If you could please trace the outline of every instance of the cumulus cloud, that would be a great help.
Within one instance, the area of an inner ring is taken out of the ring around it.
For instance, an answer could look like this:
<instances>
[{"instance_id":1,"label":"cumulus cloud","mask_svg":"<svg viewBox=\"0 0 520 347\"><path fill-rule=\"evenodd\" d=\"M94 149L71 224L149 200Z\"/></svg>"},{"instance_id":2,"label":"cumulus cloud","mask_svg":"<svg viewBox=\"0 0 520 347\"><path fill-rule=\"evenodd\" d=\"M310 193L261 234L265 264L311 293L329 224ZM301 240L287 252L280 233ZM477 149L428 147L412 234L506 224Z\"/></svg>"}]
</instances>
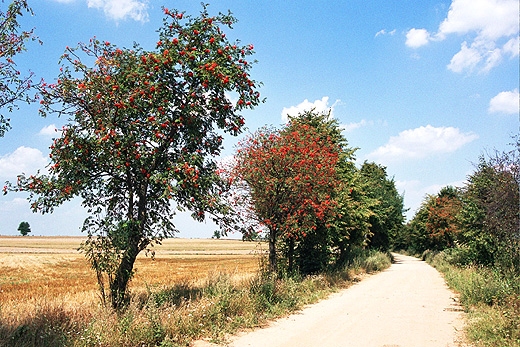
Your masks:
<instances>
[{"instance_id":1,"label":"cumulus cloud","mask_svg":"<svg viewBox=\"0 0 520 347\"><path fill-rule=\"evenodd\" d=\"M462 133L459 129L451 127L435 127L428 125L417 128L403 131L396 136L392 136L387 144L378 148L367 156L374 161L384 162L407 159L418 159L427 157L431 155L454 152L464 145L478 138L477 134L471 133Z\"/></svg>"},{"instance_id":2,"label":"cumulus cloud","mask_svg":"<svg viewBox=\"0 0 520 347\"><path fill-rule=\"evenodd\" d=\"M137 21L144 22L148 21L149 17L147 10L149 0L86 0L87 5L89 8L102 9L107 17L116 21L124 20L129 18ZM53 0L56 2L68 4L77 1L75 0Z\"/></svg>"},{"instance_id":3,"label":"cumulus cloud","mask_svg":"<svg viewBox=\"0 0 520 347\"><path fill-rule=\"evenodd\" d=\"M473 47L468 47L467 42L463 42L461 46L461 50L453 56L447 68L455 72L459 73L466 69L471 71L481 62L483 58L479 50Z\"/></svg>"},{"instance_id":4,"label":"cumulus cloud","mask_svg":"<svg viewBox=\"0 0 520 347\"><path fill-rule=\"evenodd\" d=\"M407 34L406 45L413 48L418 48L426 44L430 41L441 41L451 34L470 36L472 41L462 41L460 51L454 55L447 67L454 72L472 71L477 69L481 72L487 72L500 63L505 56L514 57L518 55L519 47L519 41L518 0L453 0L447 15L439 27L437 33L431 34L425 29L411 29Z\"/></svg>"},{"instance_id":5,"label":"cumulus cloud","mask_svg":"<svg viewBox=\"0 0 520 347\"><path fill-rule=\"evenodd\" d=\"M520 96L519 91L520 90L516 89L512 91L507 91L501 92L491 99L490 102L488 112L491 113L516 114L520 113Z\"/></svg>"},{"instance_id":6,"label":"cumulus cloud","mask_svg":"<svg viewBox=\"0 0 520 347\"><path fill-rule=\"evenodd\" d=\"M295 106L292 106L288 108L284 107L281 113L282 121L287 123L288 119L288 116L295 117L299 114L313 109L317 112L321 113L330 111L333 118L334 114L334 107L339 103L338 99L333 105L329 106L328 104L329 98L328 96L324 96L321 100L316 100L313 102L311 102L306 99L301 103Z\"/></svg>"},{"instance_id":7,"label":"cumulus cloud","mask_svg":"<svg viewBox=\"0 0 520 347\"><path fill-rule=\"evenodd\" d=\"M44 136L54 136L56 133L57 128L56 128L55 124L51 124L51 125L45 127L40 130L38 134Z\"/></svg>"},{"instance_id":8,"label":"cumulus cloud","mask_svg":"<svg viewBox=\"0 0 520 347\"><path fill-rule=\"evenodd\" d=\"M17 175L23 173L30 174L34 174L38 169L42 170L47 164L47 160L41 151L37 149L23 146L21 146L11 153L0 157L0 176L1 180L15 180Z\"/></svg>"},{"instance_id":9,"label":"cumulus cloud","mask_svg":"<svg viewBox=\"0 0 520 347\"><path fill-rule=\"evenodd\" d=\"M406 42L405 44L409 47L413 48L417 48L425 45L429 42L430 38L430 34L429 33L426 29L418 29L412 28L407 32L406 37Z\"/></svg>"},{"instance_id":10,"label":"cumulus cloud","mask_svg":"<svg viewBox=\"0 0 520 347\"><path fill-rule=\"evenodd\" d=\"M130 18L136 21L144 22L148 21L149 16L147 11L148 7L148 0L87 0L87 4L89 8L102 9L106 16L117 21Z\"/></svg>"}]
</instances>

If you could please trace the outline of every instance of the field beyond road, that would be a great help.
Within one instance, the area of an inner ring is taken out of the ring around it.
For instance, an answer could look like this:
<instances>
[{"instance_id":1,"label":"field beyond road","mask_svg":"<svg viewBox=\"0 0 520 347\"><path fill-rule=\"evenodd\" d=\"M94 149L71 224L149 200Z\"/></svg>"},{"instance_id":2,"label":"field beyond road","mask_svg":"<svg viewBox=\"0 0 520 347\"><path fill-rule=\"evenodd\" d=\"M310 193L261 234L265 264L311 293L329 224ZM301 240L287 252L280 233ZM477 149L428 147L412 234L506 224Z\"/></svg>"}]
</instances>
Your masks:
<instances>
[{"instance_id":1,"label":"field beyond road","mask_svg":"<svg viewBox=\"0 0 520 347\"><path fill-rule=\"evenodd\" d=\"M84 255L77 250L85 237L68 237L0 236L0 296L3 313L11 312L22 315L38 305L57 302L61 305L97 305L99 301L95 272L91 269ZM160 288L181 283L191 283L205 279L213 273L227 273L245 277L256 273L259 265L259 256L264 246L256 242L245 242L238 240L192 239L179 239L173 238L164 240L162 244L152 248L155 252L155 261L143 252L138 258L134 266L135 274L129 286L131 292L147 291L151 288Z\"/></svg>"},{"instance_id":2,"label":"field beyond road","mask_svg":"<svg viewBox=\"0 0 520 347\"><path fill-rule=\"evenodd\" d=\"M369 277L351 287L333 295L328 299L309 307L298 313L275 322L268 328L257 330L232 339L229 347L289 347L293 346L306 347L317 346L324 347L347 346L358 347L445 347L457 346L458 333L462 328L463 323L461 310L454 298L454 294L447 288L441 275L432 267L416 258L395 254L396 262L387 270ZM200 341L195 346L216 346Z\"/></svg>"}]
</instances>

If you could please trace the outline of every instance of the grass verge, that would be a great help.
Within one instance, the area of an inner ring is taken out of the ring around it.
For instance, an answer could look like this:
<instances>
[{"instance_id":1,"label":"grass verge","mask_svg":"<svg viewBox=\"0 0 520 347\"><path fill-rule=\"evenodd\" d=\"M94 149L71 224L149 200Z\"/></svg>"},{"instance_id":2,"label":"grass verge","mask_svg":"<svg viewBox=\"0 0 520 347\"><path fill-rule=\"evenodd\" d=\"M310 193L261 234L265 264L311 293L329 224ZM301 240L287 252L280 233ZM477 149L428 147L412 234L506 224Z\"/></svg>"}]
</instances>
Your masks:
<instances>
[{"instance_id":1,"label":"grass verge","mask_svg":"<svg viewBox=\"0 0 520 347\"><path fill-rule=\"evenodd\" d=\"M450 262L450 253L441 252L437 254L424 254L423 258L443 273L448 285L460 294L460 300L468 315L466 330L466 337L477 347L493 347L497 346L506 347L520 347L520 278L516 276L507 276L495 270L484 267L462 267L454 265Z\"/></svg>"},{"instance_id":2,"label":"grass verge","mask_svg":"<svg viewBox=\"0 0 520 347\"><path fill-rule=\"evenodd\" d=\"M345 269L332 273L299 278L275 278L262 272L252 276L233 273L215 273L204 280L184 281L171 286L161 288L155 287L132 294L132 304L124 311L118 313L100 306L84 311L71 305L63 306L40 304L33 314L28 315L22 320L14 318L0 308L0 346L21 347L41 346L58 347L66 346L79 347L101 346L106 347L154 346L167 347L189 346L194 340L205 339L215 342L222 342L226 335L240 330L264 325L268 320L287 315L321 299L342 288L348 287L359 274L383 270L391 264L389 255L372 252L360 255Z\"/></svg>"}]
</instances>

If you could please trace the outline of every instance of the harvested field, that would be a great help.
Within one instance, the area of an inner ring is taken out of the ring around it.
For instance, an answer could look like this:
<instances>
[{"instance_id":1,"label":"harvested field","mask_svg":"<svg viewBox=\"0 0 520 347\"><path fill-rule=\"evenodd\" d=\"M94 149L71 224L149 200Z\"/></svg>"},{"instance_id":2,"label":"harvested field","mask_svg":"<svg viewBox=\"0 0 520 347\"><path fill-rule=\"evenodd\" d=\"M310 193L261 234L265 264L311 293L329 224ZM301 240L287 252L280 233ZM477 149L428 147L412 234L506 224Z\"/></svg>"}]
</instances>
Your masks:
<instances>
[{"instance_id":1,"label":"harvested field","mask_svg":"<svg viewBox=\"0 0 520 347\"><path fill-rule=\"evenodd\" d=\"M19 317L41 306L77 307L81 306L96 307L99 302L98 290L95 274L83 254L77 250L84 238L78 237L0 237L0 307L2 314L15 314ZM130 293L138 293L152 289L172 286L179 283L195 283L205 279L215 273L226 273L241 278L247 277L255 273L258 269L263 246L254 242L243 242L238 240L186 239L167 239L160 245L154 247L155 253L154 260L144 254L140 255L134 266L135 275L129 286Z\"/></svg>"}]
</instances>

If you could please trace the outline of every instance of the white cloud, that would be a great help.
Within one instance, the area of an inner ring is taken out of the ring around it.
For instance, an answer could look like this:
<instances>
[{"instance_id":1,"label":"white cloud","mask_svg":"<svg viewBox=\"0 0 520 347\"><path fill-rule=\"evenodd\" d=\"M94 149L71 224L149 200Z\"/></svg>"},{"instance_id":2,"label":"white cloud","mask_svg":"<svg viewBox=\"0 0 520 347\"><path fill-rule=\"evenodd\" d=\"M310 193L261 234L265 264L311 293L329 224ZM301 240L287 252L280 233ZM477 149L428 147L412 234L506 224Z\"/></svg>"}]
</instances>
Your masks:
<instances>
[{"instance_id":1,"label":"white cloud","mask_svg":"<svg viewBox=\"0 0 520 347\"><path fill-rule=\"evenodd\" d=\"M329 96L325 96L320 100L316 100L312 103L306 99L301 103L295 106L292 106L288 108L284 107L281 113L283 123L288 121L288 116L295 117L299 114L314 109L317 113L327 112L330 110L332 118L334 115L334 107L339 103L338 99L333 105L329 106L328 104Z\"/></svg>"},{"instance_id":2,"label":"white cloud","mask_svg":"<svg viewBox=\"0 0 520 347\"><path fill-rule=\"evenodd\" d=\"M396 29L391 30L393 31L388 31L385 29L383 29L379 31L375 34L375 38L376 37L383 35L388 35L392 36L396 33Z\"/></svg>"},{"instance_id":3,"label":"white cloud","mask_svg":"<svg viewBox=\"0 0 520 347\"><path fill-rule=\"evenodd\" d=\"M150 19L147 11L149 0L86 0L87 5L89 8L102 9L107 17L116 21L124 20L128 18L137 21L146 22ZM67 4L75 2L77 0L52 0L56 2Z\"/></svg>"},{"instance_id":4,"label":"white cloud","mask_svg":"<svg viewBox=\"0 0 520 347\"><path fill-rule=\"evenodd\" d=\"M503 37L508 37L518 33L518 0L453 0L447 16L440 25L438 36L443 37L450 34L464 34L473 32L477 32L478 38L490 40L497 40Z\"/></svg>"},{"instance_id":5,"label":"white cloud","mask_svg":"<svg viewBox=\"0 0 520 347\"><path fill-rule=\"evenodd\" d=\"M38 134L44 136L54 136L56 133L57 129L54 123L50 125L41 129Z\"/></svg>"},{"instance_id":6,"label":"white cloud","mask_svg":"<svg viewBox=\"0 0 520 347\"><path fill-rule=\"evenodd\" d=\"M430 41L441 41L451 34L471 36L473 41L464 41L459 52L454 55L447 67L454 72L472 71L478 68L480 72L487 72L500 63L504 56L514 57L518 55L518 36L519 32L518 9L518 0L453 0L446 18L440 23L437 33L431 34L425 29L411 29L407 34L406 45L413 48L421 47Z\"/></svg>"},{"instance_id":7,"label":"white cloud","mask_svg":"<svg viewBox=\"0 0 520 347\"><path fill-rule=\"evenodd\" d=\"M0 157L0 180L15 180L17 176L22 173L31 174L35 174L38 169L43 170L48 162L41 151L37 149L21 146L14 151L14 152Z\"/></svg>"},{"instance_id":8,"label":"white cloud","mask_svg":"<svg viewBox=\"0 0 520 347\"><path fill-rule=\"evenodd\" d=\"M137 21L144 22L148 21L149 16L147 12L148 6L148 0L87 0L87 4L89 8L93 8L102 9L106 16L117 21L126 19L127 17Z\"/></svg>"},{"instance_id":9,"label":"white cloud","mask_svg":"<svg viewBox=\"0 0 520 347\"><path fill-rule=\"evenodd\" d=\"M380 147L367 156L371 159L380 162L385 162L398 160L415 159L424 158L431 155L454 152L464 145L478 138L477 134L471 133L461 133L459 129L451 127L435 127L428 125L417 128L403 131L396 136L392 136L386 145Z\"/></svg>"},{"instance_id":10,"label":"white cloud","mask_svg":"<svg viewBox=\"0 0 520 347\"><path fill-rule=\"evenodd\" d=\"M511 55L512 58L518 56L520 52L520 39L517 35L517 37L510 39L503 47L503 52Z\"/></svg>"},{"instance_id":11,"label":"white cloud","mask_svg":"<svg viewBox=\"0 0 520 347\"><path fill-rule=\"evenodd\" d=\"M409 47L413 48L417 48L425 45L429 42L430 38L430 35L426 29L418 29L412 28L407 32L406 37L406 42L405 44Z\"/></svg>"},{"instance_id":12,"label":"white cloud","mask_svg":"<svg viewBox=\"0 0 520 347\"><path fill-rule=\"evenodd\" d=\"M359 128L370 125L374 124L373 123L372 121L367 121L364 119L363 119L359 122L357 122L345 124L341 125L341 128L347 133Z\"/></svg>"},{"instance_id":13,"label":"white cloud","mask_svg":"<svg viewBox=\"0 0 520 347\"><path fill-rule=\"evenodd\" d=\"M488 112L491 113L517 114L520 112L520 96L519 91L520 90L516 89L512 91L507 91L501 92L491 99L490 102Z\"/></svg>"},{"instance_id":14,"label":"white cloud","mask_svg":"<svg viewBox=\"0 0 520 347\"><path fill-rule=\"evenodd\" d=\"M467 47L467 42L463 42L461 46L461 50L453 56L449 65L448 63L448 68L454 72L460 73L465 69L472 71L482 59L480 52L476 49L472 47Z\"/></svg>"}]
</instances>

